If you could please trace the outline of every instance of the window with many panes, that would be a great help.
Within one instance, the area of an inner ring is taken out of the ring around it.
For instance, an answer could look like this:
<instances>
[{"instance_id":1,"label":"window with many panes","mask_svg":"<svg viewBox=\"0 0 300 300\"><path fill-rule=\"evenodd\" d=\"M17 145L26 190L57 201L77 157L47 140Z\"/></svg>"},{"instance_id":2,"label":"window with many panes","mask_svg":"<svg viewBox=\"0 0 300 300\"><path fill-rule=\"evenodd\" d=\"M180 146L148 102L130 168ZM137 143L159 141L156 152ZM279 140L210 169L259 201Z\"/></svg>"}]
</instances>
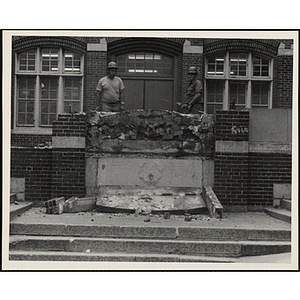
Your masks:
<instances>
[{"instance_id":1,"label":"window with many panes","mask_svg":"<svg viewBox=\"0 0 300 300\"><path fill-rule=\"evenodd\" d=\"M115 58L118 66L118 73L121 73L129 75L152 75L173 76L173 58L166 55L161 54L153 52L135 52L119 55Z\"/></svg>"},{"instance_id":2,"label":"window with many panes","mask_svg":"<svg viewBox=\"0 0 300 300\"><path fill-rule=\"evenodd\" d=\"M260 108L271 108L272 104L272 60L257 54L249 52L229 52L213 56L206 58L205 85L205 96L206 112L213 113L219 109L229 109L231 103L235 103L235 109Z\"/></svg>"},{"instance_id":3,"label":"window with many panes","mask_svg":"<svg viewBox=\"0 0 300 300\"><path fill-rule=\"evenodd\" d=\"M38 48L27 50L20 53L16 54L16 69L15 73L16 79L16 128L21 127L44 127L51 126L59 113L80 112L82 108L83 62L83 56L76 52L53 47L38 47Z\"/></svg>"}]
</instances>

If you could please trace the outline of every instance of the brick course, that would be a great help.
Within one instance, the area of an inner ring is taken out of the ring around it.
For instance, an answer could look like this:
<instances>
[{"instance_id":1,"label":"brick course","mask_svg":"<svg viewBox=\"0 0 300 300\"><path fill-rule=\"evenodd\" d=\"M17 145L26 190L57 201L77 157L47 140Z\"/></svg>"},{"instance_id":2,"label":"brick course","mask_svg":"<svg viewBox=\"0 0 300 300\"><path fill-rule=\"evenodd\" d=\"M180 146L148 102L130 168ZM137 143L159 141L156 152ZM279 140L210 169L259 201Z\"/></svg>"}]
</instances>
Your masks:
<instances>
[{"instance_id":1,"label":"brick course","mask_svg":"<svg viewBox=\"0 0 300 300\"><path fill-rule=\"evenodd\" d=\"M45 145L48 143L52 144L51 143L52 137L51 135L45 135L25 134L12 134L11 137L11 146L26 147L35 147L41 145Z\"/></svg>"},{"instance_id":2,"label":"brick course","mask_svg":"<svg viewBox=\"0 0 300 300\"><path fill-rule=\"evenodd\" d=\"M77 115L66 114L62 115L59 115L57 120L52 123L52 136L68 136L85 137L86 133L86 129L85 116L83 115Z\"/></svg>"}]
</instances>

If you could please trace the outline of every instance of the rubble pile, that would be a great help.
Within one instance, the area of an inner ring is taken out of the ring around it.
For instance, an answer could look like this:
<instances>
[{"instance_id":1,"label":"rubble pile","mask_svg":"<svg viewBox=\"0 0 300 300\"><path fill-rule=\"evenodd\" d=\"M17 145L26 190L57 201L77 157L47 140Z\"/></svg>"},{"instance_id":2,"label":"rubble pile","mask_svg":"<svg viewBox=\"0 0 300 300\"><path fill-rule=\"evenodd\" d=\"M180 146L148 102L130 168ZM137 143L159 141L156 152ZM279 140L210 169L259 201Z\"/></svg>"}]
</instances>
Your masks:
<instances>
[{"instance_id":1,"label":"rubble pile","mask_svg":"<svg viewBox=\"0 0 300 300\"><path fill-rule=\"evenodd\" d=\"M120 143L115 143L115 152L122 152L122 146L120 150L121 141L134 141L135 145L140 141L148 141L153 149L155 142L173 142L172 147L181 150L183 148L195 150L195 154L206 154L213 153L214 149L214 130L215 122L214 115L202 114L182 114L174 111L160 110L162 111L150 110L133 110L120 113L103 113L95 111L91 111L87 117L87 148L91 151L103 151L103 144L108 143L107 140L114 141L120 141ZM145 149L146 144L144 142L142 148Z\"/></svg>"}]
</instances>

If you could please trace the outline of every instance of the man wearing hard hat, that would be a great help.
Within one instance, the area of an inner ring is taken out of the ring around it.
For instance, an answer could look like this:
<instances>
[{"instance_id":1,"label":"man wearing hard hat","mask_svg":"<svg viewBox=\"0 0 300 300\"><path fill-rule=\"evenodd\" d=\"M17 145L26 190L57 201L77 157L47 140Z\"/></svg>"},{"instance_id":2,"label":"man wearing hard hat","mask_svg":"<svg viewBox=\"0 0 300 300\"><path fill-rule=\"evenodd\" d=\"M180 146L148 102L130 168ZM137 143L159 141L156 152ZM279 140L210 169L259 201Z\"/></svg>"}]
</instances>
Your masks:
<instances>
[{"instance_id":1,"label":"man wearing hard hat","mask_svg":"<svg viewBox=\"0 0 300 300\"><path fill-rule=\"evenodd\" d=\"M196 67L192 66L191 66L188 71L188 77L189 83L186 95L186 99L185 103L181 104L180 107L189 113L203 113L204 111L203 103L202 98L202 86L201 81L197 79L198 71Z\"/></svg>"},{"instance_id":2,"label":"man wearing hard hat","mask_svg":"<svg viewBox=\"0 0 300 300\"><path fill-rule=\"evenodd\" d=\"M119 112L124 110L123 94L124 86L123 82L120 78L116 76L117 70L118 68L116 62L110 62L107 67L108 75L100 79L98 83L96 88L97 92L97 96L98 106L101 111L110 112Z\"/></svg>"}]
</instances>

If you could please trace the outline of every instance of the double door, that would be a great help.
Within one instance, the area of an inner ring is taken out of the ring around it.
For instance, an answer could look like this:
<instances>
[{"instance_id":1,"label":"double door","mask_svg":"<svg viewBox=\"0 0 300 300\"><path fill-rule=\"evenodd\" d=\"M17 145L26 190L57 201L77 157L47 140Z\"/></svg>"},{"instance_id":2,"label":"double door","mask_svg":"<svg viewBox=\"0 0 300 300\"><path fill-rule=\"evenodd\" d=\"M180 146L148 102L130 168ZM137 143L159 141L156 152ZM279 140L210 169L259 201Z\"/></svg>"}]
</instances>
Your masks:
<instances>
[{"instance_id":1,"label":"double door","mask_svg":"<svg viewBox=\"0 0 300 300\"><path fill-rule=\"evenodd\" d=\"M125 78L122 79L125 86L125 95L124 99L125 105L125 110L140 109L168 110L173 110L174 88L174 81L169 79L148 79L144 78L140 79Z\"/></svg>"}]
</instances>

